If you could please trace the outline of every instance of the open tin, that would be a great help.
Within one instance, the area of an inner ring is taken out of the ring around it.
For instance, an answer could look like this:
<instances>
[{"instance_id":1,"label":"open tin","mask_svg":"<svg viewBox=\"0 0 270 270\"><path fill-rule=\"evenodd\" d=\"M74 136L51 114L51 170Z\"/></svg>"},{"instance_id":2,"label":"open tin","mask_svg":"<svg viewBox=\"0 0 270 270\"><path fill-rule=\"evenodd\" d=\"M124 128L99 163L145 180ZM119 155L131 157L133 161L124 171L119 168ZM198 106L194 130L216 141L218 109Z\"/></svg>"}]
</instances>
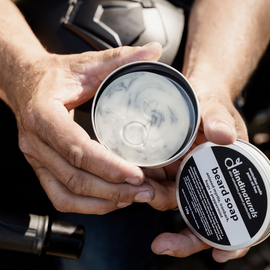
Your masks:
<instances>
[{"instance_id":1,"label":"open tin","mask_svg":"<svg viewBox=\"0 0 270 270\"><path fill-rule=\"evenodd\" d=\"M216 248L226 250L235 250L253 246L264 240L269 236L270 228L269 196L270 194L270 164L268 158L258 149L254 146L241 140L237 140L234 144L228 145L217 145L209 142L199 145L190 152L188 154L182 162L178 172L176 184L176 194L179 209L186 223L194 233L197 236L203 241Z\"/></svg>"},{"instance_id":2,"label":"open tin","mask_svg":"<svg viewBox=\"0 0 270 270\"><path fill-rule=\"evenodd\" d=\"M110 151L131 163L141 167L153 168L157 168L165 166L177 160L188 151L195 139L198 131L200 119L199 107L197 98L190 84L182 74L173 68L163 63L148 61L140 61L127 64L117 69L108 76L102 83L97 91L93 101L91 117L94 132L99 142Z\"/></svg>"}]
</instances>

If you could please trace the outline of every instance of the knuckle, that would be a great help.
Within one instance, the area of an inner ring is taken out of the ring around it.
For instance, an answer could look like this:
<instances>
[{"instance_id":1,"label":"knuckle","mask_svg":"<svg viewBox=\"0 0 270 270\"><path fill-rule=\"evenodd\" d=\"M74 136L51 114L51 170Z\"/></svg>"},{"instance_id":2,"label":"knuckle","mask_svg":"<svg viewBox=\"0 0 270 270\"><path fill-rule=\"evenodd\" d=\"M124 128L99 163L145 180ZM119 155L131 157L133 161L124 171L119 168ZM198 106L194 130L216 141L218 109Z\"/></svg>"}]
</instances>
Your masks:
<instances>
[{"instance_id":1,"label":"knuckle","mask_svg":"<svg viewBox=\"0 0 270 270\"><path fill-rule=\"evenodd\" d=\"M167 200L161 200L163 201L159 201L158 204L156 204L154 208L158 210L163 212L169 210L171 207L170 203L167 202Z\"/></svg>"},{"instance_id":2,"label":"knuckle","mask_svg":"<svg viewBox=\"0 0 270 270\"><path fill-rule=\"evenodd\" d=\"M130 198L128 192L123 192L122 188L116 187L110 190L108 195L108 199L115 202L129 202L130 200Z\"/></svg>"},{"instance_id":3,"label":"knuckle","mask_svg":"<svg viewBox=\"0 0 270 270\"><path fill-rule=\"evenodd\" d=\"M77 185L77 181L78 181L75 176L74 173L72 173L68 176L67 174L67 179L66 184L67 188L73 192L74 192L76 185Z\"/></svg>"},{"instance_id":4,"label":"knuckle","mask_svg":"<svg viewBox=\"0 0 270 270\"><path fill-rule=\"evenodd\" d=\"M69 151L68 149L67 157L68 161L74 166L80 168L81 168L82 164L83 156L83 154L81 150L78 146L73 145L72 147L71 145Z\"/></svg>"},{"instance_id":5,"label":"knuckle","mask_svg":"<svg viewBox=\"0 0 270 270\"><path fill-rule=\"evenodd\" d=\"M89 177L86 179L85 175L82 173L73 172L69 174L69 175L66 182L66 187L67 185L68 189L72 191L73 193L83 195L91 195L92 191L92 179Z\"/></svg>"},{"instance_id":6,"label":"knuckle","mask_svg":"<svg viewBox=\"0 0 270 270\"><path fill-rule=\"evenodd\" d=\"M106 158L106 165L108 166L103 166L100 172L100 177L111 182L116 183L120 183L124 181L123 174L121 174L121 170L118 169L122 167L122 166L121 162L116 160L114 155L110 153L109 152Z\"/></svg>"},{"instance_id":7,"label":"knuckle","mask_svg":"<svg viewBox=\"0 0 270 270\"><path fill-rule=\"evenodd\" d=\"M78 168L83 168L87 166L86 163L87 162L84 153L84 145L86 145L89 138L85 138L83 141L82 139L80 145L72 144L69 148L67 154L67 160L74 166Z\"/></svg>"},{"instance_id":8,"label":"knuckle","mask_svg":"<svg viewBox=\"0 0 270 270\"><path fill-rule=\"evenodd\" d=\"M27 137L29 136L24 135L20 135L19 138L18 142L19 148L24 155L33 156L34 156L34 151L33 149L31 140Z\"/></svg>"},{"instance_id":9,"label":"knuckle","mask_svg":"<svg viewBox=\"0 0 270 270\"><path fill-rule=\"evenodd\" d=\"M124 56L126 51L127 51L127 47L126 46L122 46L120 47L119 47L109 50L109 53L111 53L111 58L113 59L117 59L117 64L116 68L125 64L126 64L125 57L122 56Z\"/></svg>"},{"instance_id":10,"label":"knuckle","mask_svg":"<svg viewBox=\"0 0 270 270\"><path fill-rule=\"evenodd\" d=\"M165 203L164 201L161 207L160 205L160 211L166 211L170 209L171 209L171 205L165 201Z\"/></svg>"},{"instance_id":11,"label":"knuckle","mask_svg":"<svg viewBox=\"0 0 270 270\"><path fill-rule=\"evenodd\" d=\"M121 192L119 190L115 189L114 189L113 193L112 191L110 198L111 197L110 199L113 201L118 201L116 202L120 201L120 200L122 196L121 197Z\"/></svg>"},{"instance_id":12,"label":"knuckle","mask_svg":"<svg viewBox=\"0 0 270 270\"><path fill-rule=\"evenodd\" d=\"M112 57L114 58L118 58L119 57L120 59L123 54L125 50L125 47L119 47L112 50Z\"/></svg>"},{"instance_id":13,"label":"knuckle","mask_svg":"<svg viewBox=\"0 0 270 270\"><path fill-rule=\"evenodd\" d=\"M78 190L79 188L77 187L81 185L80 180L76 174L75 172L70 172L70 173L66 175L67 179L66 181L66 185L68 188L70 190L75 193L79 194Z\"/></svg>"},{"instance_id":14,"label":"knuckle","mask_svg":"<svg viewBox=\"0 0 270 270\"><path fill-rule=\"evenodd\" d=\"M30 146L26 136L22 135L24 136L19 136L19 147L22 152L27 154L28 153L30 152Z\"/></svg>"}]
</instances>

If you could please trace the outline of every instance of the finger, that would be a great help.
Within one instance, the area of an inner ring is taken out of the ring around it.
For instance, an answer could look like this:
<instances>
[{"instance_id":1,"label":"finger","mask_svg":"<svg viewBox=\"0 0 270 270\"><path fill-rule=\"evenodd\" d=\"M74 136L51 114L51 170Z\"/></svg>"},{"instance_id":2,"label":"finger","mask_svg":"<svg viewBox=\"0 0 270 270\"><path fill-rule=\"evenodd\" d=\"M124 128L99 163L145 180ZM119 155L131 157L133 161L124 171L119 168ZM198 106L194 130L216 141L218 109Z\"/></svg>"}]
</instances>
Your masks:
<instances>
[{"instance_id":1,"label":"finger","mask_svg":"<svg viewBox=\"0 0 270 270\"><path fill-rule=\"evenodd\" d=\"M126 182L136 185L142 184L144 180L144 174L140 168L132 165L119 157L111 153L98 143L90 139L89 135L76 123L71 118L64 107L58 104L54 107L52 103L49 109L43 106L41 111L36 116L34 111L26 118L25 127L28 131L28 133L34 133L39 140L39 138L54 149L58 153L62 156L73 166L89 172L109 182L119 183ZM20 148L22 152L38 159L40 153L38 141L35 151L32 146L33 142L29 143L36 137L34 135L29 139L26 131L24 134L20 133ZM57 110L57 117L55 117L55 113Z\"/></svg>"},{"instance_id":2,"label":"finger","mask_svg":"<svg viewBox=\"0 0 270 270\"><path fill-rule=\"evenodd\" d=\"M206 138L210 141L214 143L221 144L230 144L234 142L236 138L240 138L244 140L248 140L247 129L243 119L233 104L230 97L225 96L221 94L220 96L206 92L202 92L197 96L200 102L201 112L203 127Z\"/></svg>"},{"instance_id":3,"label":"finger","mask_svg":"<svg viewBox=\"0 0 270 270\"><path fill-rule=\"evenodd\" d=\"M166 174L163 168L160 168L156 169L143 169L143 171L146 177L149 178L154 179L156 183L157 182L162 182L167 179Z\"/></svg>"},{"instance_id":4,"label":"finger","mask_svg":"<svg viewBox=\"0 0 270 270\"><path fill-rule=\"evenodd\" d=\"M119 203L103 199L86 196L74 194L64 185L49 171L45 168L40 166L35 168L37 174L42 186L56 210L63 212L71 212L87 214L95 214L102 215L123 207L130 205L130 203Z\"/></svg>"},{"instance_id":5,"label":"finger","mask_svg":"<svg viewBox=\"0 0 270 270\"><path fill-rule=\"evenodd\" d=\"M89 91L91 89L93 95L101 81L112 71L123 64L138 60L157 60L160 56L162 50L160 44L155 43L141 48L124 47L101 52L91 52L79 55L66 56L62 56L61 59L66 59L61 62L61 67L60 72L56 68L59 61L55 62L54 70L58 71L46 75L39 84L39 88L43 89L50 89L50 93L55 93L47 102L50 106L45 108L43 95L44 91L40 91L34 101L29 104L24 117L24 129L36 132L37 136L42 136L43 141L50 145L73 165L83 169L89 171L110 182L128 182L137 185L141 184L144 180L144 176L141 170L137 167L131 165L107 151L98 144L90 140L87 134L67 116L67 112L80 104L84 101L90 98ZM71 69L75 75L73 78L70 73ZM56 61L54 56L51 61ZM65 67L69 67L69 72ZM66 66L62 64L66 62Z\"/></svg>"},{"instance_id":6,"label":"finger","mask_svg":"<svg viewBox=\"0 0 270 270\"><path fill-rule=\"evenodd\" d=\"M239 113L235 111L231 115L226 108L221 106L218 112L215 112L215 108L207 108L207 114L203 120L204 130L205 134L208 140L218 144L230 144L234 142L238 138L248 141L247 129L245 124Z\"/></svg>"},{"instance_id":7,"label":"finger","mask_svg":"<svg viewBox=\"0 0 270 270\"><path fill-rule=\"evenodd\" d=\"M169 233L165 233L161 234L155 238L151 246L153 252L157 254L164 255L168 255L181 258L186 257L203 250L208 248L211 246L209 246L200 240L191 232L189 228L187 228L183 230L178 234Z\"/></svg>"},{"instance_id":8,"label":"finger","mask_svg":"<svg viewBox=\"0 0 270 270\"><path fill-rule=\"evenodd\" d=\"M215 261L222 263L227 261L230 260L240 258L244 256L249 250L249 248L247 248L243 249L234 251L228 251L216 249L213 249L212 255Z\"/></svg>"},{"instance_id":9,"label":"finger","mask_svg":"<svg viewBox=\"0 0 270 270\"><path fill-rule=\"evenodd\" d=\"M137 61L157 61L161 57L162 51L162 46L157 42L153 42L141 47L128 47L126 46L104 51L104 55L101 61L104 62L104 60L107 64L105 70L102 66L101 63L97 62L98 73L102 80L113 70L125 64Z\"/></svg>"},{"instance_id":10,"label":"finger","mask_svg":"<svg viewBox=\"0 0 270 270\"><path fill-rule=\"evenodd\" d=\"M236 140L237 134L236 135L235 121L231 114L229 113L227 108L217 101L213 100L210 102L202 99L201 104L201 112L204 131L206 138L210 141L214 143L221 144L231 144Z\"/></svg>"},{"instance_id":11,"label":"finger","mask_svg":"<svg viewBox=\"0 0 270 270\"><path fill-rule=\"evenodd\" d=\"M142 185L138 186L131 185L127 183L116 184L108 182L90 173L72 166L72 165L46 144L38 142L38 148L41 154L37 157L40 165L41 163L46 168L59 180L72 192L76 194L101 198L121 202L131 202L135 201L140 202L149 202L155 197L155 192L152 186L148 183L143 183ZM37 167L36 160L26 155L28 161L33 167Z\"/></svg>"},{"instance_id":12,"label":"finger","mask_svg":"<svg viewBox=\"0 0 270 270\"><path fill-rule=\"evenodd\" d=\"M165 211L171 209L177 208L177 204L175 192L175 182L171 181L167 181L161 182L159 183L147 177L146 181L150 183L153 187L155 191L155 195L154 199L150 202L149 203L153 208L161 211Z\"/></svg>"}]
</instances>

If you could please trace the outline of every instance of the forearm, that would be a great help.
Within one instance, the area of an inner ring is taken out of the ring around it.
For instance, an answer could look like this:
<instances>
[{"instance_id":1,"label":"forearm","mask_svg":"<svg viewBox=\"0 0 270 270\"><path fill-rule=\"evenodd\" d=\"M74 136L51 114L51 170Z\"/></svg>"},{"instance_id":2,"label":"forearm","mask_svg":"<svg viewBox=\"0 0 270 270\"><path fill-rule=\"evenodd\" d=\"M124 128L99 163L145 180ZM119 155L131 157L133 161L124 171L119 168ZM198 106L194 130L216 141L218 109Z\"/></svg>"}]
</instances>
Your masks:
<instances>
[{"instance_id":1,"label":"forearm","mask_svg":"<svg viewBox=\"0 0 270 270\"><path fill-rule=\"evenodd\" d=\"M21 89L27 90L29 82L31 83L28 78L29 70L37 59L47 53L35 36L22 15L15 5L10 0L0 0L0 61L0 98L4 100L14 111L17 103L16 99L21 99ZM35 80L35 74L33 74L31 79ZM27 91L25 91L25 95L27 95Z\"/></svg>"},{"instance_id":2,"label":"forearm","mask_svg":"<svg viewBox=\"0 0 270 270\"><path fill-rule=\"evenodd\" d=\"M270 1L266 0L248 0L244 1L240 0L229 0L225 1L207 0L196 0L190 16L189 27L189 31L184 63L183 72L191 82L195 79L197 83L202 82L208 86L208 91L212 92L219 91L233 99L243 88L256 66L267 46L270 36ZM200 99L201 92L206 89L194 86Z\"/></svg>"}]
</instances>

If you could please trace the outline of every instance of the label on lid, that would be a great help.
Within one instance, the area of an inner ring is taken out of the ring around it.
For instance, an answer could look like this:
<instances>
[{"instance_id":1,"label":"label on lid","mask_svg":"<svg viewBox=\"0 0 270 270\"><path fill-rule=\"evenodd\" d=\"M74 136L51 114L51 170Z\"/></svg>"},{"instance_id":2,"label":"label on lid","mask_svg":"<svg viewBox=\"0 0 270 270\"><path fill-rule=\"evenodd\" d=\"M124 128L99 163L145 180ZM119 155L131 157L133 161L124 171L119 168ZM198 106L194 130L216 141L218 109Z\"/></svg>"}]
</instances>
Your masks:
<instances>
[{"instance_id":1,"label":"label on lid","mask_svg":"<svg viewBox=\"0 0 270 270\"><path fill-rule=\"evenodd\" d=\"M188 223L202 236L208 240L221 245L230 246L240 245L248 241L255 236L262 226L266 217L267 207L267 198L265 186L262 177L252 162L242 154L231 148L223 146L213 146L204 148L198 151L187 161L182 170L179 181L179 198L182 210Z\"/></svg>"}]
</instances>

